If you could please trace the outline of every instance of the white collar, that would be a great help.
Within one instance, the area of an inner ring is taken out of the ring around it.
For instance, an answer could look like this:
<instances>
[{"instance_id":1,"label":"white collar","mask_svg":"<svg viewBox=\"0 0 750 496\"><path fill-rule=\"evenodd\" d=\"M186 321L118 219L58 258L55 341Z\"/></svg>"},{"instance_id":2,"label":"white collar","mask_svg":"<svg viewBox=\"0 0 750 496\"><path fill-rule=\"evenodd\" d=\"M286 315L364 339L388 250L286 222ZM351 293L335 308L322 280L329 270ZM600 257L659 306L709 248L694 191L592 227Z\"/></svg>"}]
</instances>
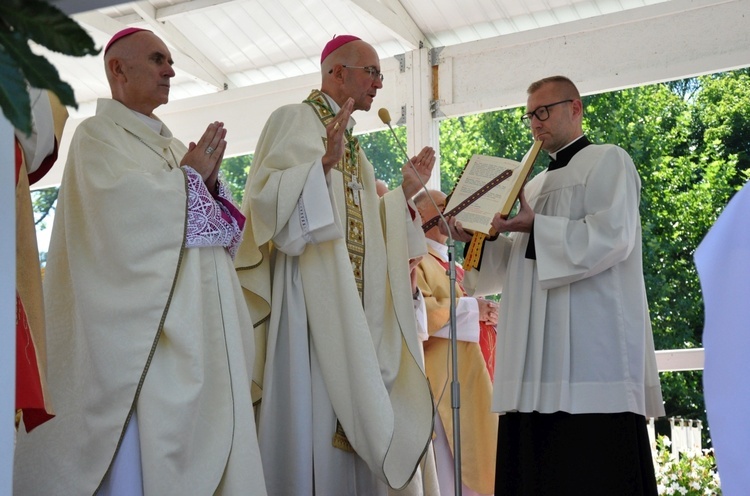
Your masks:
<instances>
[{"instance_id":1,"label":"white collar","mask_svg":"<svg viewBox=\"0 0 750 496\"><path fill-rule=\"evenodd\" d=\"M427 245L433 249L440 257L444 262L448 262L448 246L442 243L436 241L429 238L425 238Z\"/></svg>"},{"instance_id":2,"label":"white collar","mask_svg":"<svg viewBox=\"0 0 750 496\"><path fill-rule=\"evenodd\" d=\"M132 112L143 122L147 125L155 132L161 135L162 127L163 129L163 124L160 120L147 116L146 115L131 109Z\"/></svg>"}]
</instances>

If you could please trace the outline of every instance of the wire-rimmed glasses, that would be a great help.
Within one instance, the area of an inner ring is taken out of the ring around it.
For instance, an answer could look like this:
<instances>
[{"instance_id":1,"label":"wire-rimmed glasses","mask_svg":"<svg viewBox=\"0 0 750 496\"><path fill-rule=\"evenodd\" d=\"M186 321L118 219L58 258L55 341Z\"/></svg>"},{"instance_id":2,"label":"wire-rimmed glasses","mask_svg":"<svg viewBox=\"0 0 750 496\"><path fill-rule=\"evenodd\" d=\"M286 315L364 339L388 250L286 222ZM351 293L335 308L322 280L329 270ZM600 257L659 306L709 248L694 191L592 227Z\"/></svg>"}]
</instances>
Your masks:
<instances>
[{"instance_id":1,"label":"wire-rimmed glasses","mask_svg":"<svg viewBox=\"0 0 750 496\"><path fill-rule=\"evenodd\" d=\"M347 68L362 69L369 73L370 77L374 80L378 80L383 83L384 76L376 67L372 66L362 66L342 65L342 67Z\"/></svg>"}]
</instances>

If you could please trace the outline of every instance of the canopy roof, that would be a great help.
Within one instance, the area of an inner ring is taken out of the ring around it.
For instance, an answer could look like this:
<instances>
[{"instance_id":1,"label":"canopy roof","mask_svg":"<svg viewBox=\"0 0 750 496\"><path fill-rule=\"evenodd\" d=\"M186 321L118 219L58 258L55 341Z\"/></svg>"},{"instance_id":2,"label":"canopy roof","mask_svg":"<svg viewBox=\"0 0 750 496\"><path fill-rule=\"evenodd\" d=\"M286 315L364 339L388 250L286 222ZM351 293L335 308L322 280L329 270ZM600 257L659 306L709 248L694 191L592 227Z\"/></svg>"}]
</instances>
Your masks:
<instances>
[{"instance_id":1,"label":"canopy roof","mask_svg":"<svg viewBox=\"0 0 750 496\"><path fill-rule=\"evenodd\" d=\"M299 101L320 84L319 61L321 49L334 34L355 34L372 44L380 55L385 80L374 107L387 107L395 122L406 124L409 152L426 144L437 145L436 123L443 118L524 105L527 83L551 74L565 74L575 81L583 93L594 93L742 67L750 65L750 31L745 27L750 14L750 0L149 0L125 3L113 0L51 0L88 30L98 46L104 46L112 34L127 26L147 27L159 35L171 49L177 74L173 80L170 103L155 111L183 141L196 140L209 121L223 120L229 130L228 156L252 152L267 115L279 105ZM57 66L62 78L73 86L80 108L72 113L62 145L62 162L74 126L94 112L96 98L110 96L100 57L71 58L40 50ZM384 128L375 111L355 114L358 133ZM59 183L62 167L58 163L40 186Z\"/></svg>"}]
</instances>

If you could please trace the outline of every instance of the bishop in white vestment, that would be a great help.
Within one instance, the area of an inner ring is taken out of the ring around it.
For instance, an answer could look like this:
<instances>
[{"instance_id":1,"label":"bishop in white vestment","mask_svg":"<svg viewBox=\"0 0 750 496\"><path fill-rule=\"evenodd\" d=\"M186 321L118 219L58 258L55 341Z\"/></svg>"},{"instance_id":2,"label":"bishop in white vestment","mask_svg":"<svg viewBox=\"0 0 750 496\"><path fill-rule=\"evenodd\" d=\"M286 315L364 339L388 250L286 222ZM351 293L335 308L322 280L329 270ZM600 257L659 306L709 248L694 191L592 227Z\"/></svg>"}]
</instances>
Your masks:
<instances>
[{"instance_id":1,"label":"bishop in white vestment","mask_svg":"<svg viewBox=\"0 0 750 496\"><path fill-rule=\"evenodd\" d=\"M96 115L79 124L73 137L60 191L44 281L44 297L47 320L49 389L57 415L28 434L19 433L15 458L14 493L21 495L265 495L250 392L250 373L254 358L252 325L231 258L240 240L244 218L232 204L226 190L209 171L217 171L226 145L221 123L212 123L202 138L188 150L150 110L166 101L173 71L167 46L151 32L132 28L114 37L104 57L114 98L98 100Z\"/></svg>"},{"instance_id":2,"label":"bishop in white vestment","mask_svg":"<svg viewBox=\"0 0 750 496\"><path fill-rule=\"evenodd\" d=\"M259 441L268 488L270 494L343 496L387 494L388 487L401 488L409 483L432 436L432 399L420 360L420 350L412 301L408 260L426 252L419 216L407 207L407 198L416 191L416 172L404 169L404 184L381 199L377 197L373 169L352 133L351 110L368 110L381 83L377 54L371 46L352 36L337 37L327 46L322 58L323 91L313 91L304 102L283 107L273 112L259 140L244 195L243 211L248 217L248 232L235 262L247 293L254 288L244 282L250 273L268 270L272 279L271 308L259 424ZM426 177L434 164L434 153L428 148L413 159L416 169Z\"/></svg>"}]
</instances>

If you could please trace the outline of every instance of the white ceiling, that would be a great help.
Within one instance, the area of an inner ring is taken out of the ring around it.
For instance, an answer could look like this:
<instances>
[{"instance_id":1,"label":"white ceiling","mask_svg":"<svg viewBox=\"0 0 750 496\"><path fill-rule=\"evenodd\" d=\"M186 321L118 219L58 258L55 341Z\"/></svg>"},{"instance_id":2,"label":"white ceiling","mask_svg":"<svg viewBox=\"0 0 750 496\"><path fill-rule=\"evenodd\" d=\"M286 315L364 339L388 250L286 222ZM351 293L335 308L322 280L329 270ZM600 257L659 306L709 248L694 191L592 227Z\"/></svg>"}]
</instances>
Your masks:
<instances>
[{"instance_id":1,"label":"white ceiling","mask_svg":"<svg viewBox=\"0 0 750 496\"><path fill-rule=\"evenodd\" d=\"M420 44L429 47L452 46L660 3L667 0L404 0L168 0L150 0L126 3L75 14L74 18L91 34L98 46L103 46L112 34L127 25L151 29L161 36L172 48L179 76L172 88L172 100L188 98L231 88L244 87L318 72L320 48L335 34L354 33L373 44L383 59L419 48ZM88 103L108 93L100 57L72 58L49 55L65 79L73 84L78 101L88 110Z\"/></svg>"},{"instance_id":2,"label":"white ceiling","mask_svg":"<svg viewBox=\"0 0 750 496\"><path fill-rule=\"evenodd\" d=\"M750 65L750 36L746 27L750 11L750 0L149 0L126 3L109 0L51 0L77 20L101 47L118 30L132 25L154 30L171 48L177 74L172 83L170 103L156 111L182 141L195 140L208 121L223 120L230 131L228 154L250 153L269 113L281 104L302 100L319 82L319 51L335 34L354 33L372 44L379 51L386 79L375 105L388 107L395 120L403 113L411 146L436 140L433 127L439 118L523 105L527 83L544 76L562 72L575 80L586 94ZM73 86L80 109L72 110L62 152L76 124L94 112L96 98L110 96L100 57L70 58L38 49L56 65L63 79ZM375 115L355 114L360 132L383 128ZM61 167L57 164L42 186L59 182Z\"/></svg>"}]
</instances>

